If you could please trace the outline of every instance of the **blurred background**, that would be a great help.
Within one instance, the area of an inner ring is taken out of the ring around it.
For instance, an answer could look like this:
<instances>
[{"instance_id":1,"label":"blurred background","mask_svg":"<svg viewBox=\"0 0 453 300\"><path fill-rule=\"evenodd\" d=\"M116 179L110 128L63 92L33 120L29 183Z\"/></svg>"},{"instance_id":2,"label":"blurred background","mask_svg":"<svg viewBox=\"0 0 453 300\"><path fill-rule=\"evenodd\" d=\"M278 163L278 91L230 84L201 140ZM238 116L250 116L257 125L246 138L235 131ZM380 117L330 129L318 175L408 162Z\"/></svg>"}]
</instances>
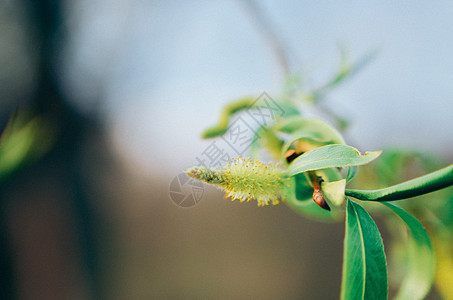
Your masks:
<instances>
[{"instance_id":1,"label":"blurred background","mask_svg":"<svg viewBox=\"0 0 453 300\"><path fill-rule=\"evenodd\" d=\"M224 104L241 96L267 94L278 97L286 80L280 53L285 53L287 70L300 76L306 86L314 87L326 81L336 71L340 58L339 49L346 49L353 62L373 51L375 57L362 71L328 95L324 105L350 121L345 140L363 151L395 146L430 152L451 162L453 94L453 17L453 4L448 1L425 3L421 1L264 1L188 1L104 0L59 1L5 0L0 2L0 124L3 132L0 166L0 299L173 299L178 298L337 299L340 291L343 225L323 223L299 216L283 205L258 209L255 203L242 204L225 200L220 191L205 186L197 206L187 208L176 206L170 196L170 185L182 171L197 163L197 158L212 143L199 137L203 129L215 123Z\"/></svg>"}]
</instances>

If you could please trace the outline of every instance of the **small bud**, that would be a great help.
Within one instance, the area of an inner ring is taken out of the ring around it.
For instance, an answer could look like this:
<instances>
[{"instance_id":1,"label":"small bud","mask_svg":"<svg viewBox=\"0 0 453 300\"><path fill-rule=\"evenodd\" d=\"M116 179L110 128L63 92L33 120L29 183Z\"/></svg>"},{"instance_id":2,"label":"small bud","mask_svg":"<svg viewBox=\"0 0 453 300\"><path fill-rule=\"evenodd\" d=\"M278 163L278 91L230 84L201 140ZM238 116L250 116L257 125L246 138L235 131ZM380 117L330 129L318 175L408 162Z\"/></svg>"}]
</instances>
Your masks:
<instances>
[{"instance_id":1,"label":"small bud","mask_svg":"<svg viewBox=\"0 0 453 300\"><path fill-rule=\"evenodd\" d=\"M325 200L320 187L320 183L324 180L318 178L313 172L310 172L310 176L312 180L314 192L313 193L313 198L314 202L320 206L322 208L329 211L331 210L329 206Z\"/></svg>"},{"instance_id":2,"label":"small bud","mask_svg":"<svg viewBox=\"0 0 453 300\"><path fill-rule=\"evenodd\" d=\"M290 163L296 159L296 158L302 154L303 153L297 153L295 150L291 149L290 150L289 149L285 155L286 160L289 164Z\"/></svg>"}]
</instances>

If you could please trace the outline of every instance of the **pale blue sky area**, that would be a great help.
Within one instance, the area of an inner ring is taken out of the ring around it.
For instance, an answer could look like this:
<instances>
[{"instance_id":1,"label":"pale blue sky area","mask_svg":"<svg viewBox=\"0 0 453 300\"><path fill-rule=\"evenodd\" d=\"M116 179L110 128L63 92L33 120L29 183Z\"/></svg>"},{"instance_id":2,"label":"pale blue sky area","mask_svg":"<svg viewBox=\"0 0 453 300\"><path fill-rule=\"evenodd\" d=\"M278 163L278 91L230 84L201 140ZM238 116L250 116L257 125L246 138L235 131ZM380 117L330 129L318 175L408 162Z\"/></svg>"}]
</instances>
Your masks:
<instances>
[{"instance_id":1,"label":"pale blue sky area","mask_svg":"<svg viewBox=\"0 0 453 300\"><path fill-rule=\"evenodd\" d=\"M72 2L68 8L75 31L70 41L76 50L64 54L69 60L63 71L67 85L74 91L82 89L83 93L74 96L89 99L95 94L102 100L100 104L113 131L113 137L123 153L132 154L134 164L146 170L165 165L174 173L194 163L194 158L209 144L199 138L201 130L215 123L221 107L227 102L242 96L257 94L266 91L271 95L277 95L283 83L281 70L263 35L241 1L117 1L98 0ZM258 2L274 31L278 33L290 53L292 71L304 71L309 84L319 83L334 72L339 60L339 45L346 47L354 60L374 50L379 50L376 59L355 77L333 92L328 100L332 107L351 120L351 126L347 133L347 140L361 150L375 150L390 146L405 146L447 154L453 143L453 117L453 3L449 1L424 2L419 1L286 1L267 0ZM89 110L92 103L86 102L83 109Z\"/></svg>"}]
</instances>

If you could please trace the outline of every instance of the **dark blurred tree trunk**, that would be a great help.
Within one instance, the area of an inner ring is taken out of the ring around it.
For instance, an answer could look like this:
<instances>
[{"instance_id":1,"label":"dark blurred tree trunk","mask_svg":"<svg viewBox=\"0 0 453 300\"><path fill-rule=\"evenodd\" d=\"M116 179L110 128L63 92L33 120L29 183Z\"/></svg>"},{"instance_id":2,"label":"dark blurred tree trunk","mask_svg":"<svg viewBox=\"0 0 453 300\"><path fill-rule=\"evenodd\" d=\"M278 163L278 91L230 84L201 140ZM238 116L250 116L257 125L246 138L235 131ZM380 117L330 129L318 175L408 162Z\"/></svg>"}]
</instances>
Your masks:
<instances>
[{"instance_id":1,"label":"dark blurred tree trunk","mask_svg":"<svg viewBox=\"0 0 453 300\"><path fill-rule=\"evenodd\" d=\"M83 116L70 107L63 94L55 71L56 58L65 39L65 31L62 14L62 2L55 0L22 0L23 4L28 13L29 26L34 34L34 50L38 56L36 91L26 106L34 115L44 115L57 130L57 138L51 150L38 161L17 173L0 187L2 223L1 231L0 260L3 275L1 281L1 299L22 298L44 299L99 298L97 247L96 243L97 219L93 203L89 200L79 159L83 140L90 134L96 134L96 125L94 121Z\"/></svg>"}]
</instances>

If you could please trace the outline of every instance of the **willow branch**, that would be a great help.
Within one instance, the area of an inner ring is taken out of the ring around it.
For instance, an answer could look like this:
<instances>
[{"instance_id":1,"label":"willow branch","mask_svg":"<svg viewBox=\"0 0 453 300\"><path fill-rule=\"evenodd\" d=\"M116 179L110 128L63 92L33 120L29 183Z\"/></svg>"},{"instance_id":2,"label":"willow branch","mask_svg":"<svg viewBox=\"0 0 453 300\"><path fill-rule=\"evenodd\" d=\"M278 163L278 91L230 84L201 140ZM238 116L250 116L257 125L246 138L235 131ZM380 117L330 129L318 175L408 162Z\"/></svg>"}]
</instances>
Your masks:
<instances>
[{"instance_id":1,"label":"willow branch","mask_svg":"<svg viewBox=\"0 0 453 300\"><path fill-rule=\"evenodd\" d=\"M389 201L405 199L425 194L439 190L453 185L453 163L451 165L420 177L395 185L386 188L375 190L355 190L347 189L344 194L361 200L372 201Z\"/></svg>"}]
</instances>

